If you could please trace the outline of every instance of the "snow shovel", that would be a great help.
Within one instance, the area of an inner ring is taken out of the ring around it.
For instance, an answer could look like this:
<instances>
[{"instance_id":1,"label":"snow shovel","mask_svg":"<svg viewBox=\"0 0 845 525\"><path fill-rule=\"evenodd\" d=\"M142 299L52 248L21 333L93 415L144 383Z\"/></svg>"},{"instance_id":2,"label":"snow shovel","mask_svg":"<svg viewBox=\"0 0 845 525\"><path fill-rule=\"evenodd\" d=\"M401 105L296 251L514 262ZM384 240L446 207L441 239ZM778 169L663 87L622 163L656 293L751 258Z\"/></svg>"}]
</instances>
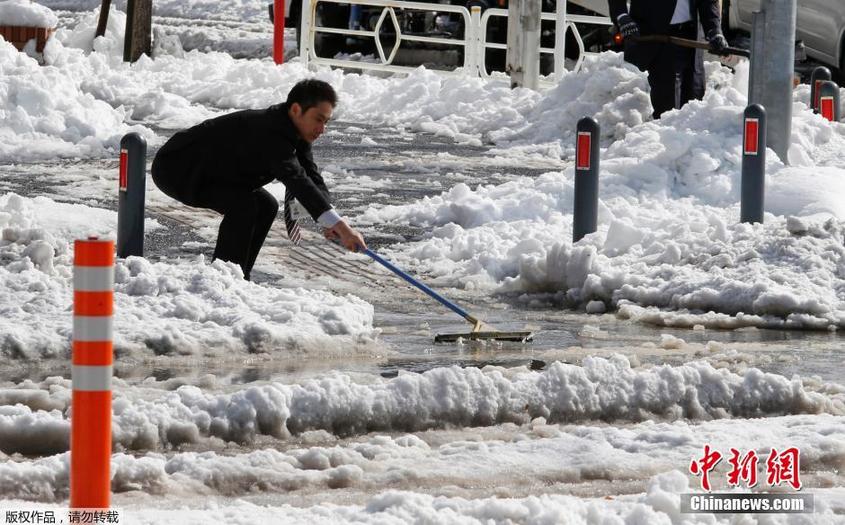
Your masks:
<instances>
[{"instance_id":1,"label":"snow shovel","mask_svg":"<svg viewBox=\"0 0 845 525\"><path fill-rule=\"evenodd\" d=\"M471 315L455 304L440 295L426 285L418 281L388 261L369 249L364 249L364 253L380 264L467 320L474 327L469 333L443 334L435 334L435 343L443 343L456 342L460 340L487 340L521 342L529 342L533 340L533 333L529 331L502 332L494 330L490 326Z\"/></svg>"},{"instance_id":2,"label":"snow shovel","mask_svg":"<svg viewBox=\"0 0 845 525\"><path fill-rule=\"evenodd\" d=\"M635 38L636 42L645 42L668 43L682 47L703 49L708 50L710 46L708 42L700 41L665 35L643 35ZM732 47L728 47L720 54L725 56L730 55L735 55L750 58L750 51L746 49Z\"/></svg>"}]
</instances>

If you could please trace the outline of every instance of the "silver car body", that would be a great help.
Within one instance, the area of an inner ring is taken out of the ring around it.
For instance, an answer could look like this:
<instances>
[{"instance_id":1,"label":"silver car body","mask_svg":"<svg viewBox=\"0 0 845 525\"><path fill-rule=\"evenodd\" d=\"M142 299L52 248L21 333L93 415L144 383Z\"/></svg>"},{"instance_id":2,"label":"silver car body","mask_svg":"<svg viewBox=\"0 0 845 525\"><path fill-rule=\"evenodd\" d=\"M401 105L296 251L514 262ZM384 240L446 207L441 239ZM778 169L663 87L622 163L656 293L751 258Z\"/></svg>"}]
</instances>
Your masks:
<instances>
[{"instance_id":1,"label":"silver car body","mask_svg":"<svg viewBox=\"0 0 845 525\"><path fill-rule=\"evenodd\" d=\"M803 40L808 56L819 62L838 68L843 68L843 39L845 35L845 0L797 0L797 32L796 39ZM751 31L752 13L760 9L761 0L730 0L729 9L729 21L730 27L747 31Z\"/></svg>"}]
</instances>

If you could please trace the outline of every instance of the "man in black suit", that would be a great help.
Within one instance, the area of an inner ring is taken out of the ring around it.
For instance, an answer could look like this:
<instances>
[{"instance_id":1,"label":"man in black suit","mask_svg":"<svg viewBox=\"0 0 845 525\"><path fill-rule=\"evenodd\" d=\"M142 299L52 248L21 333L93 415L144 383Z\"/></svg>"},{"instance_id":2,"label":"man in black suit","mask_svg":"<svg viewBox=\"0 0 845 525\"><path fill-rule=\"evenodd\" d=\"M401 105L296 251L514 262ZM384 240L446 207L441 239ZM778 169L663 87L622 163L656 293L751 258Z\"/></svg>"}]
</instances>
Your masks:
<instances>
[{"instance_id":1,"label":"man in black suit","mask_svg":"<svg viewBox=\"0 0 845 525\"><path fill-rule=\"evenodd\" d=\"M666 35L696 40L698 36L698 24L702 26L711 51L719 53L729 46L720 29L719 0L630 0L630 13L626 5L626 0L608 0L611 18L616 24L624 38L625 60L648 72L654 118L658 118L666 111L682 106L692 99L700 99L704 93L702 54L696 50L663 43L647 42L638 42L636 37L643 35Z\"/></svg>"},{"instance_id":2,"label":"man in black suit","mask_svg":"<svg viewBox=\"0 0 845 525\"><path fill-rule=\"evenodd\" d=\"M311 79L299 82L290 90L286 102L263 110L244 110L211 119L172 136L157 153L152 166L152 180L165 194L190 206L211 209L223 214L213 257L240 265L247 280L279 208L279 202L263 186L277 179L283 183L289 196L294 197L323 228L327 238L337 239L350 251L366 248L363 237L348 225L332 207L330 194L311 154L311 144L323 133L337 103L336 93L327 82Z\"/></svg>"}]
</instances>

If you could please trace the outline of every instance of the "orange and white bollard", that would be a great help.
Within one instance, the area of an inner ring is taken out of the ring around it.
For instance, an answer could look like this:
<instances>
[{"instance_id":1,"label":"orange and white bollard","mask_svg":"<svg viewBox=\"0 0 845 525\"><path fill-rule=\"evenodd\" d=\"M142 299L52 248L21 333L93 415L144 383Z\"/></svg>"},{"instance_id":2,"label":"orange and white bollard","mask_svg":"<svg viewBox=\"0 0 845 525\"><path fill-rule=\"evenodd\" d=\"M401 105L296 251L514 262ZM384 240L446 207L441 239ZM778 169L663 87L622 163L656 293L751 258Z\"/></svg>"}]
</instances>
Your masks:
<instances>
[{"instance_id":1,"label":"orange and white bollard","mask_svg":"<svg viewBox=\"0 0 845 525\"><path fill-rule=\"evenodd\" d=\"M112 399L111 384L113 357L113 332L114 242L93 237L75 241L73 278L74 282L72 376L71 450L70 461L70 508L102 509L110 507L110 475Z\"/></svg>"}]
</instances>

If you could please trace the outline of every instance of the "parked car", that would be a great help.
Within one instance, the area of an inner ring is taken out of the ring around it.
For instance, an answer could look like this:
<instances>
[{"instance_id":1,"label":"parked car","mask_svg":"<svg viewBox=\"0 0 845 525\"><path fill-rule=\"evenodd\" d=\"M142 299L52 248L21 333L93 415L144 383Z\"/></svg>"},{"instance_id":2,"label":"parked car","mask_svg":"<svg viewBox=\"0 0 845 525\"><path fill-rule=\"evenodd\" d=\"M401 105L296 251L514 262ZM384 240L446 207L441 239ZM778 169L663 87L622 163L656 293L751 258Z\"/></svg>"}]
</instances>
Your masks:
<instances>
[{"instance_id":1,"label":"parked car","mask_svg":"<svg viewBox=\"0 0 845 525\"><path fill-rule=\"evenodd\" d=\"M797 16L796 39L802 41L808 58L829 67L841 76L845 68L845 0L797 0ZM752 14L760 9L761 0L723 0L723 24L728 29L750 32L752 24Z\"/></svg>"}]
</instances>

